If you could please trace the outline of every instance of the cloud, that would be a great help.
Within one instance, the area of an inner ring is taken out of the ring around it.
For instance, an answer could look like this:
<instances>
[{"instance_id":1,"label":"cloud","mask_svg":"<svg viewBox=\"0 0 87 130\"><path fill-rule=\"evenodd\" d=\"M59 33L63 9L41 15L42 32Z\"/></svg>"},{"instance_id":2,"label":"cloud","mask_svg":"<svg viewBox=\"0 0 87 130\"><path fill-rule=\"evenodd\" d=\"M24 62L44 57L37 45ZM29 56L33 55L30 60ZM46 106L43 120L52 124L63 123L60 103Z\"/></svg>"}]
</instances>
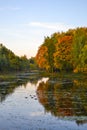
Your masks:
<instances>
[{"instance_id":1,"label":"cloud","mask_svg":"<svg viewBox=\"0 0 87 130\"><path fill-rule=\"evenodd\" d=\"M64 24L62 23L51 23L37 22L32 22L26 25L28 25L29 26L43 28L52 30L65 31L69 29L74 27L73 26Z\"/></svg>"}]
</instances>

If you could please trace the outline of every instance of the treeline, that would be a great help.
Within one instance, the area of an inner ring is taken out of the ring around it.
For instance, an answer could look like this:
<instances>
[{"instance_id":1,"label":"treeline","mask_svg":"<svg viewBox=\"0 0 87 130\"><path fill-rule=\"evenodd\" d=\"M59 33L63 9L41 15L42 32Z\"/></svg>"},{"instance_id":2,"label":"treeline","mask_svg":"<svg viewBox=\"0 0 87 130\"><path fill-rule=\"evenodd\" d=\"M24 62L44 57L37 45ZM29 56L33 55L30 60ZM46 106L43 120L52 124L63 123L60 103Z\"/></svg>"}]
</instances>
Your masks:
<instances>
[{"instance_id":1,"label":"treeline","mask_svg":"<svg viewBox=\"0 0 87 130\"><path fill-rule=\"evenodd\" d=\"M66 32L60 32L52 34L49 38L48 36L44 38L44 42L43 43L39 48L36 56L36 60L39 67L44 70L52 72L55 71L55 72L60 71L66 71L83 72L87 72L87 28L85 27L80 27L82 28L71 29Z\"/></svg>"},{"instance_id":2,"label":"treeline","mask_svg":"<svg viewBox=\"0 0 87 130\"><path fill-rule=\"evenodd\" d=\"M3 44L0 44L0 72L11 71L18 71L27 70L34 69L36 67L35 58L33 58L27 59L26 55L20 57L16 55L10 50L6 48Z\"/></svg>"}]
</instances>

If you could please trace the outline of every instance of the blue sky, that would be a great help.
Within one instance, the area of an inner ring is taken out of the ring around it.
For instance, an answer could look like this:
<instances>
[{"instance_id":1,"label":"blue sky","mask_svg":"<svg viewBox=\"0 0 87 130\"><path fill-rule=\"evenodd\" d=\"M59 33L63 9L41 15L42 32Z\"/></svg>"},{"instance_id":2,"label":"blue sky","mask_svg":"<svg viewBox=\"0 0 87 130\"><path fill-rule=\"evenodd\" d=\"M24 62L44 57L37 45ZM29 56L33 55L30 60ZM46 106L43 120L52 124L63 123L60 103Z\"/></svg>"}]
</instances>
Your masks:
<instances>
[{"instance_id":1,"label":"blue sky","mask_svg":"<svg viewBox=\"0 0 87 130\"><path fill-rule=\"evenodd\" d=\"M3 43L6 47L10 49L16 54L20 56L26 54L27 56L28 57L35 56L39 46L43 43L44 37L45 36L50 36L52 33L60 31L66 31L70 28L83 27L87 27L87 13L86 15L87 9L87 0L0 0L0 43Z\"/></svg>"}]
</instances>

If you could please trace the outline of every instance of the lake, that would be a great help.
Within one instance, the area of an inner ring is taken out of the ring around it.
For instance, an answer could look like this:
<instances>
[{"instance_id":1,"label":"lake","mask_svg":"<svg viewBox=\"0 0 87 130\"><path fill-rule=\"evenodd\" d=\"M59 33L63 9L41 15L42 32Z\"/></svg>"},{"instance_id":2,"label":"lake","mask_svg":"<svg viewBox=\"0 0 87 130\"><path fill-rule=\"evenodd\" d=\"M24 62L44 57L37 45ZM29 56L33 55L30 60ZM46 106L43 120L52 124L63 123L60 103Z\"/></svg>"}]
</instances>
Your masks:
<instances>
[{"instance_id":1,"label":"lake","mask_svg":"<svg viewBox=\"0 0 87 130\"><path fill-rule=\"evenodd\" d=\"M27 79L27 80L20 83L14 84L10 84L6 85L0 84L0 130L61 130L59 129L66 130L86 130L87 128L87 81L86 77L84 78L65 78L59 77L61 78L51 77L41 77L34 74Z\"/></svg>"}]
</instances>

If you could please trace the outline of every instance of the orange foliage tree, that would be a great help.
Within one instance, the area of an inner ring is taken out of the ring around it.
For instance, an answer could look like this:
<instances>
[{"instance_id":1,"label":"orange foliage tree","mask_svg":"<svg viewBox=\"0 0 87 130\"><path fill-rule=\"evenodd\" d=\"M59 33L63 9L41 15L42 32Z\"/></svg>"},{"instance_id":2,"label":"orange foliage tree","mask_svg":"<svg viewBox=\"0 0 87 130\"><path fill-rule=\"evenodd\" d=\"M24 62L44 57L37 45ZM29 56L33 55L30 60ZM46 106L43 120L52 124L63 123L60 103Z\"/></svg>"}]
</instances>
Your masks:
<instances>
[{"instance_id":1,"label":"orange foliage tree","mask_svg":"<svg viewBox=\"0 0 87 130\"><path fill-rule=\"evenodd\" d=\"M47 59L48 54L48 50L47 47L42 45L42 47L41 45L36 56L36 61L38 65L40 68L48 70L50 66L49 65Z\"/></svg>"},{"instance_id":2,"label":"orange foliage tree","mask_svg":"<svg viewBox=\"0 0 87 130\"><path fill-rule=\"evenodd\" d=\"M67 70L72 68L72 64L71 66L72 60L71 61L72 57L71 51L72 47L72 36L63 36L63 37L58 39L58 43L56 45L56 52L54 54L54 59L55 63L54 63L56 68L60 69L60 70L64 69L68 69Z\"/></svg>"}]
</instances>

